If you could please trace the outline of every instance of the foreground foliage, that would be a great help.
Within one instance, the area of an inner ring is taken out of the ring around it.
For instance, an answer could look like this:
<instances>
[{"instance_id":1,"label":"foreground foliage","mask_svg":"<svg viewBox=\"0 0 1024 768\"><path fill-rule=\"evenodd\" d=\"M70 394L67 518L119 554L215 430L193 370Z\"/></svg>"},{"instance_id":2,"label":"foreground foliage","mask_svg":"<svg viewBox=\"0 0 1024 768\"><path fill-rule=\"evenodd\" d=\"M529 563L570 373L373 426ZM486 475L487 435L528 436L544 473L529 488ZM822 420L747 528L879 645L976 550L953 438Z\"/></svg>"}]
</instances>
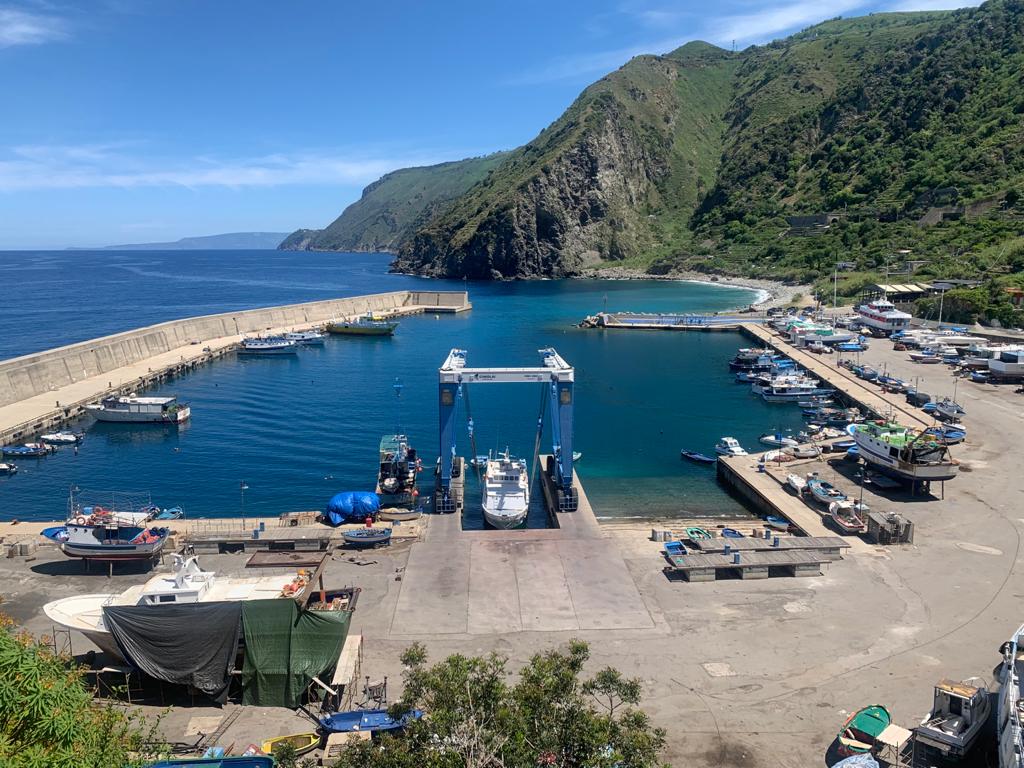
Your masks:
<instances>
[{"instance_id":1,"label":"foreground foliage","mask_svg":"<svg viewBox=\"0 0 1024 768\"><path fill-rule=\"evenodd\" d=\"M16 632L11 621L0 613L0 764L5 768L105 768L131 765L143 740L143 734L134 720L119 709L95 704L80 671L69 667L66 659L60 657L26 633Z\"/></svg>"},{"instance_id":2,"label":"foreground foliage","mask_svg":"<svg viewBox=\"0 0 1024 768\"><path fill-rule=\"evenodd\" d=\"M392 709L396 713L419 707L427 712L426 718L410 725L403 734L373 743L350 746L339 765L343 768L535 768L540 765L561 768L654 768L661 765L658 756L665 743L665 731L652 727L646 715L637 708L641 691L638 681L625 678L617 670L606 668L587 680L580 678L590 652L586 643L574 640L566 648L535 655L520 672L516 683L511 681L507 658L493 653L484 657L452 656L430 667L423 646L416 644L402 656L406 668L403 700Z\"/></svg>"}]
</instances>

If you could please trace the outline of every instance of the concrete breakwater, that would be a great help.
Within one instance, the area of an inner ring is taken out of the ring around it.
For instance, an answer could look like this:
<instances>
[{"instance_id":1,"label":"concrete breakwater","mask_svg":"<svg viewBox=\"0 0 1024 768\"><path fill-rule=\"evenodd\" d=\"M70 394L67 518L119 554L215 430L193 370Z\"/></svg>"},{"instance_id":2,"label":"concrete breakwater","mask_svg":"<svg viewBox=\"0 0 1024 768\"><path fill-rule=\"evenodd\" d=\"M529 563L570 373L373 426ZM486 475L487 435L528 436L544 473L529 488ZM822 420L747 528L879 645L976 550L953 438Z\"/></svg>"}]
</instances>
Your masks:
<instances>
[{"instance_id":1,"label":"concrete breakwater","mask_svg":"<svg viewBox=\"0 0 1024 768\"><path fill-rule=\"evenodd\" d=\"M41 429L48 429L81 413L82 406L105 395L137 389L220 356L235 346L247 334L280 332L318 325L333 319L350 318L370 312L397 315L431 312L455 313L471 308L467 292L417 291L392 292L225 313L174 320L0 362L0 444L26 439Z\"/></svg>"}]
</instances>

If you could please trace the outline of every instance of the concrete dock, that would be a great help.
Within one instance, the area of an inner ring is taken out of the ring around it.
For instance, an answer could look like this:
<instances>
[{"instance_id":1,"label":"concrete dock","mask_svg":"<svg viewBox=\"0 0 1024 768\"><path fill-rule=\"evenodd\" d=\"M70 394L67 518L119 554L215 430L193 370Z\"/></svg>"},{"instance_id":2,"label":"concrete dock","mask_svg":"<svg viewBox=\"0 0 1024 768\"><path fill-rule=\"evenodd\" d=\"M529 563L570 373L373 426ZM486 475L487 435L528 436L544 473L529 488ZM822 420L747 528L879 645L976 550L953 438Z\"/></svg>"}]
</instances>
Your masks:
<instances>
[{"instance_id":1,"label":"concrete dock","mask_svg":"<svg viewBox=\"0 0 1024 768\"><path fill-rule=\"evenodd\" d=\"M16 358L0 362L0 445L25 441L81 415L85 405L109 395L120 395L140 390L214 360L233 350L245 336L255 334L270 335L311 328L335 319L351 319L370 312L391 317L428 312L455 313L471 309L467 292L400 291L389 293L313 302L176 320Z\"/></svg>"}]
</instances>

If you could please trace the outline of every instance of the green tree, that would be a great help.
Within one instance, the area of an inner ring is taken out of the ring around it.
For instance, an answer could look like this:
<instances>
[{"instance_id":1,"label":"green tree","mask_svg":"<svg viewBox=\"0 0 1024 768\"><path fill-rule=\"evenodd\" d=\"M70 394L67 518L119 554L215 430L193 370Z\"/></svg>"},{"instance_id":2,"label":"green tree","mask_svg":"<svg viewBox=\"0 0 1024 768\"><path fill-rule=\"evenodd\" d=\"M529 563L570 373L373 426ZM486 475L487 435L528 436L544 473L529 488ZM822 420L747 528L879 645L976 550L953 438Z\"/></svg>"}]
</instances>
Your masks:
<instances>
[{"instance_id":1,"label":"green tree","mask_svg":"<svg viewBox=\"0 0 1024 768\"><path fill-rule=\"evenodd\" d=\"M16 631L10 619L0 613L0 764L6 768L106 768L132 765L138 754L144 738L138 722L118 709L96 704L82 678L82 672L69 666L68 659L60 657L26 633Z\"/></svg>"},{"instance_id":2,"label":"green tree","mask_svg":"<svg viewBox=\"0 0 1024 768\"><path fill-rule=\"evenodd\" d=\"M581 677L590 652L586 642L572 641L566 647L534 655L513 684L505 657L493 653L483 657L451 656L431 667L423 647L417 643L401 657L406 667L403 700L391 709L395 716L416 707L427 712L424 718L411 724L399 736L385 737L374 745L356 744L344 751L339 767L346 768L534 768L545 765L557 768L657 768L666 739L663 730L652 727L646 715L637 708L641 692L639 681L626 678L618 671L607 667L588 680Z\"/></svg>"}]
</instances>

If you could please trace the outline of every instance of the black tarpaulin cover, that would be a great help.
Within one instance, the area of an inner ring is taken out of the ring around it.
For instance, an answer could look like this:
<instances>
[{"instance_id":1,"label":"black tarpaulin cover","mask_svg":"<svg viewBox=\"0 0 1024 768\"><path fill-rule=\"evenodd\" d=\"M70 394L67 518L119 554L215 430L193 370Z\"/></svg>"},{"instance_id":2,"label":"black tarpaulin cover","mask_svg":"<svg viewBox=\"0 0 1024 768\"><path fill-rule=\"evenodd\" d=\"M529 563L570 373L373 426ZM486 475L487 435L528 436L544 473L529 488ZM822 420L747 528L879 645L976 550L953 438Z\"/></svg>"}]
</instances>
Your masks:
<instances>
[{"instance_id":1,"label":"black tarpaulin cover","mask_svg":"<svg viewBox=\"0 0 1024 768\"><path fill-rule=\"evenodd\" d=\"M292 708L297 707L312 677L321 675L337 662L347 636L351 615L349 611L302 611L293 599L245 601L242 605L242 620L246 649L243 673L243 704L261 706L280 706Z\"/></svg>"},{"instance_id":2,"label":"black tarpaulin cover","mask_svg":"<svg viewBox=\"0 0 1024 768\"><path fill-rule=\"evenodd\" d=\"M237 652L240 636L241 603L234 601L146 606L108 606L103 608L105 621L126 660L151 677L175 684L190 685L221 702L226 699L230 670Z\"/></svg>"}]
</instances>

